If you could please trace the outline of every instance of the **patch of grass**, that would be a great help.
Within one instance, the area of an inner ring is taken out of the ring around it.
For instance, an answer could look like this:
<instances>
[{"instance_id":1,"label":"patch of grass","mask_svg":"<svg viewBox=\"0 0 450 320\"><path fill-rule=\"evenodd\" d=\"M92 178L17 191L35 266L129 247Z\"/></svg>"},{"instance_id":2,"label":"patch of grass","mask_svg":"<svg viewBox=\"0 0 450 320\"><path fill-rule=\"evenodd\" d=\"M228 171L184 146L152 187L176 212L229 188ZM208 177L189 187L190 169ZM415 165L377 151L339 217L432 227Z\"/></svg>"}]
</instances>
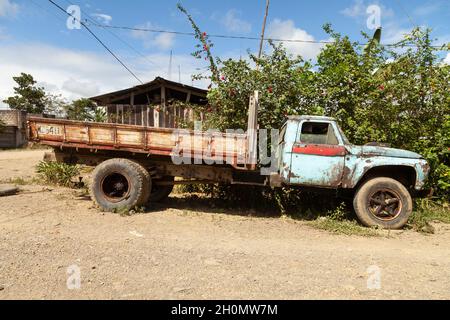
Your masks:
<instances>
[{"instance_id":1,"label":"patch of grass","mask_svg":"<svg viewBox=\"0 0 450 320\"><path fill-rule=\"evenodd\" d=\"M430 199L418 199L416 201L415 210L412 215L407 225L414 230L420 232L433 234L435 232L434 227L430 224L433 222L440 222L450 224L450 205L447 203L441 203L434 201Z\"/></svg>"},{"instance_id":2,"label":"patch of grass","mask_svg":"<svg viewBox=\"0 0 450 320\"><path fill-rule=\"evenodd\" d=\"M9 184L19 186L31 185L36 184L41 184L43 180L37 177L29 178L18 177L14 177L16 178L12 178L1 180L0 179L0 183L5 184Z\"/></svg>"},{"instance_id":3,"label":"patch of grass","mask_svg":"<svg viewBox=\"0 0 450 320\"><path fill-rule=\"evenodd\" d=\"M48 162L42 161L37 165L36 170L40 178L41 178L47 183L67 187L69 187L73 185L72 179L76 176L80 174L80 167L77 165L71 165L63 163L55 162Z\"/></svg>"},{"instance_id":4,"label":"patch of grass","mask_svg":"<svg viewBox=\"0 0 450 320\"><path fill-rule=\"evenodd\" d=\"M359 225L356 221L352 220L346 220L338 221L340 220L335 220L329 217L321 217L317 219L308 223L310 225L318 229L325 230L336 234L349 235L347 236L353 235L369 237L376 237L382 235L375 229L369 228Z\"/></svg>"},{"instance_id":5,"label":"patch of grass","mask_svg":"<svg viewBox=\"0 0 450 320\"><path fill-rule=\"evenodd\" d=\"M145 207L138 207L130 208L125 206L123 207L118 208L114 210L113 209L113 213L118 214L122 217L131 216L135 214L142 213L144 213L146 209Z\"/></svg>"},{"instance_id":6,"label":"patch of grass","mask_svg":"<svg viewBox=\"0 0 450 320\"><path fill-rule=\"evenodd\" d=\"M380 233L376 229L372 228L368 228L360 225L357 221L349 219L349 213L344 202L335 209L336 210L328 211L327 216L319 217L315 220L307 223L310 225L318 229L325 230L337 234L341 234L350 236L353 235L369 237L373 237L380 236Z\"/></svg>"},{"instance_id":7,"label":"patch of grass","mask_svg":"<svg viewBox=\"0 0 450 320\"><path fill-rule=\"evenodd\" d=\"M8 180L4 181L1 182L5 183L10 184L18 186L22 186L32 184L32 181L28 179L26 179L22 177L15 177L17 178L12 178Z\"/></svg>"}]
</instances>

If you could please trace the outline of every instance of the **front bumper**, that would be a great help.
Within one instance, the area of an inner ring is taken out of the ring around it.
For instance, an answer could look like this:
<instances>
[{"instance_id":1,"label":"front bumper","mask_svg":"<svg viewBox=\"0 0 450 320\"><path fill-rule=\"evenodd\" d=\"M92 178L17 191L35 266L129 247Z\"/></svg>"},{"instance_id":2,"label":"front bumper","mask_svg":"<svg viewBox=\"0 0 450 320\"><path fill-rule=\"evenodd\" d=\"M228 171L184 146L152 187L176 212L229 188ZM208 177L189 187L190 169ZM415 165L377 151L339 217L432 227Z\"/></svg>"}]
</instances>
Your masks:
<instances>
[{"instance_id":1,"label":"front bumper","mask_svg":"<svg viewBox=\"0 0 450 320\"><path fill-rule=\"evenodd\" d=\"M415 186L414 186L416 191L420 191L423 190L426 183L426 181L430 172L430 167L428 163L425 159L420 159L416 165L415 166L416 174L416 181Z\"/></svg>"}]
</instances>

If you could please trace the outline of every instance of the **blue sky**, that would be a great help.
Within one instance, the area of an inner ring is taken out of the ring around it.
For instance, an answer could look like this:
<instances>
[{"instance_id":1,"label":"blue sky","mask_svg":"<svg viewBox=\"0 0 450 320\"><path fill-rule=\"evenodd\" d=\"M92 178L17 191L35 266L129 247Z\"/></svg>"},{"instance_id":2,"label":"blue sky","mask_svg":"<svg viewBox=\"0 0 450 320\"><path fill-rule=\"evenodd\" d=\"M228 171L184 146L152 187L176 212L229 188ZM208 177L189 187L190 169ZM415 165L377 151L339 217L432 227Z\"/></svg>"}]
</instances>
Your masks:
<instances>
[{"instance_id":1,"label":"blue sky","mask_svg":"<svg viewBox=\"0 0 450 320\"><path fill-rule=\"evenodd\" d=\"M31 73L49 91L61 94L68 99L94 95L107 91L138 84L85 30L69 30L66 26L67 17L47 0L0 0L0 100L12 93L12 76L22 71ZM328 1L323 0L307 1L272 0L267 25L267 36L277 38L315 40L327 40L328 36L322 30L323 23L330 22L336 30L355 40L362 40L360 30L371 33L367 25L367 6L376 5L381 9L382 42L390 43L398 40L415 25L431 27L438 44L450 41L450 0L408 1L404 0L384 1L350 0ZM182 82L191 84L190 75L205 67L205 63L190 56L196 41L188 36L115 30L107 31L92 25L93 31L144 81L152 80L157 75L168 77L170 51L174 52L171 78L177 82L180 77ZM137 27L189 32L191 28L187 20L176 8L177 1L111 0L53 0L66 9L71 3L81 6L81 19L89 18L107 25ZM265 0L217 1L183 0L182 4L190 11L201 28L211 34L256 36L260 35ZM215 43L214 54L221 57L234 57L245 56L247 50L255 52L258 46L258 41L246 40L212 39ZM307 59L314 59L320 49L320 44L286 43L287 48L291 53L303 55ZM443 52L442 57L450 61L450 56ZM205 83L194 83L204 87Z\"/></svg>"}]
</instances>

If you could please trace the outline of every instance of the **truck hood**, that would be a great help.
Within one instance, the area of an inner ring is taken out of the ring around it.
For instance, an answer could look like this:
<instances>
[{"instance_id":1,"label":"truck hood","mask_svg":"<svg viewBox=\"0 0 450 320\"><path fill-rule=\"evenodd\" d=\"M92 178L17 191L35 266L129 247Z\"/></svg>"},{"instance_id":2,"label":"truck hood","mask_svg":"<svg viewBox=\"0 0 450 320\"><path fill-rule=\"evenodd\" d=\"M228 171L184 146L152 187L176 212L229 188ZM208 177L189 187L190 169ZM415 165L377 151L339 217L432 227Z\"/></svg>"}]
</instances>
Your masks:
<instances>
[{"instance_id":1,"label":"truck hood","mask_svg":"<svg viewBox=\"0 0 450 320\"><path fill-rule=\"evenodd\" d=\"M362 156L377 156L392 157L401 158L420 159L424 158L421 155L411 151L400 149L389 148L385 147L371 146L353 146L349 149L352 154L356 154Z\"/></svg>"}]
</instances>

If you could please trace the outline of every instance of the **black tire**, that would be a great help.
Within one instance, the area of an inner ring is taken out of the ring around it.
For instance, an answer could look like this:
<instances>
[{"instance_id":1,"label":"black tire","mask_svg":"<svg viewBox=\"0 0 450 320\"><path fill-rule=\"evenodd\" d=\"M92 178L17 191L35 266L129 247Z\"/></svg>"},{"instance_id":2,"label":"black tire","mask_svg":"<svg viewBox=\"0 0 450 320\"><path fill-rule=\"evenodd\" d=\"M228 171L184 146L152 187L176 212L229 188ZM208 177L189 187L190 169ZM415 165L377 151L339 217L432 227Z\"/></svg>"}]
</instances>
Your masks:
<instances>
[{"instance_id":1,"label":"black tire","mask_svg":"<svg viewBox=\"0 0 450 320\"><path fill-rule=\"evenodd\" d=\"M146 195L144 200L144 204L146 204L149 200L152 188L152 180L149 171L143 166L138 163L137 162L140 171L143 177L144 177L144 181L146 182L143 187L144 189L144 194Z\"/></svg>"},{"instance_id":2,"label":"black tire","mask_svg":"<svg viewBox=\"0 0 450 320\"><path fill-rule=\"evenodd\" d=\"M375 226L379 226L386 229L399 229L405 226L412 212L413 206L411 195L404 185L398 181L390 178L380 177L366 181L358 190L354 197L353 203L355 211L362 224L370 227Z\"/></svg>"},{"instance_id":3,"label":"black tire","mask_svg":"<svg viewBox=\"0 0 450 320\"><path fill-rule=\"evenodd\" d=\"M145 205L148 200L151 186L151 181L147 171L139 164L133 161L126 159L121 159L118 158L105 161L96 167L93 173L92 184L90 189L91 197L100 208L106 211L113 212L116 210L129 209Z\"/></svg>"},{"instance_id":4,"label":"black tire","mask_svg":"<svg viewBox=\"0 0 450 320\"><path fill-rule=\"evenodd\" d=\"M13 186L9 185L0 185L0 197L7 196L9 196L17 194L18 190L19 190L18 187Z\"/></svg>"},{"instance_id":5,"label":"black tire","mask_svg":"<svg viewBox=\"0 0 450 320\"><path fill-rule=\"evenodd\" d=\"M151 194L150 192L149 202L161 202L165 200L170 194L173 191L174 185L157 185L158 181L171 182L175 181L173 176L165 176L162 178L157 180L155 179L153 184L152 185Z\"/></svg>"}]
</instances>

